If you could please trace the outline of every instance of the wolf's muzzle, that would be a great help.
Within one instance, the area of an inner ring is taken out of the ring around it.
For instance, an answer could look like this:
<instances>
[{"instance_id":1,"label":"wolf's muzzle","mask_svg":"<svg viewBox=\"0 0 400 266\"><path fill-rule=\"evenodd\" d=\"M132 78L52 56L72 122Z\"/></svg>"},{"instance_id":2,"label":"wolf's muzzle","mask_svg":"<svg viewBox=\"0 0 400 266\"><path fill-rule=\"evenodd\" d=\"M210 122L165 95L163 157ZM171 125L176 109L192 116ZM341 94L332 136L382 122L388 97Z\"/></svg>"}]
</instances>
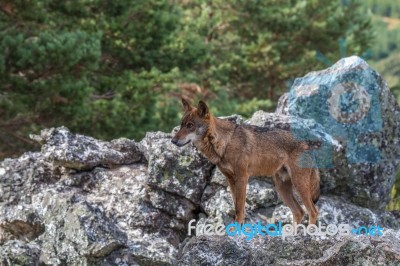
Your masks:
<instances>
[{"instance_id":1,"label":"wolf's muzzle","mask_svg":"<svg viewBox=\"0 0 400 266\"><path fill-rule=\"evenodd\" d=\"M172 143L179 147L180 147L184 146L190 142L190 140L189 140L185 143L181 144L183 143L179 143L179 140L174 138L171 140Z\"/></svg>"}]
</instances>

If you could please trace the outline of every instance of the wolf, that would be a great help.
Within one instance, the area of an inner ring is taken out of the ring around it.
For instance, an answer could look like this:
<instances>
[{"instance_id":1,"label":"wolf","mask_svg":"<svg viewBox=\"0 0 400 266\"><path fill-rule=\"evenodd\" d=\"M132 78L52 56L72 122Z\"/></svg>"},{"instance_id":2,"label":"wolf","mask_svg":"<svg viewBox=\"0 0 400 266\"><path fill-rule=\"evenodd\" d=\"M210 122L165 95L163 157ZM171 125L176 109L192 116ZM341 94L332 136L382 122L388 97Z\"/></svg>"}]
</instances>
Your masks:
<instances>
[{"instance_id":1,"label":"wolf","mask_svg":"<svg viewBox=\"0 0 400 266\"><path fill-rule=\"evenodd\" d=\"M300 224L305 214L304 210L299 204L294 195L294 191L297 191L307 211L310 224L315 224L318 216L318 211L315 204L319 197L319 183L320 179L318 169L313 167L312 158L303 152L311 148L306 142L295 140L289 130L273 129L248 125L239 125L233 122L215 117L210 112L205 102L199 101L197 108L190 105L188 101L182 98L182 104L184 108L184 112L179 130L172 139L172 143L180 147L192 143L211 163L216 165L226 178L231 192L235 210L235 221L241 224L244 222L245 216L246 185L250 176L259 176L272 177L273 183L282 201L290 208L293 215L293 220L296 224Z\"/></svg>"}]
</instances>

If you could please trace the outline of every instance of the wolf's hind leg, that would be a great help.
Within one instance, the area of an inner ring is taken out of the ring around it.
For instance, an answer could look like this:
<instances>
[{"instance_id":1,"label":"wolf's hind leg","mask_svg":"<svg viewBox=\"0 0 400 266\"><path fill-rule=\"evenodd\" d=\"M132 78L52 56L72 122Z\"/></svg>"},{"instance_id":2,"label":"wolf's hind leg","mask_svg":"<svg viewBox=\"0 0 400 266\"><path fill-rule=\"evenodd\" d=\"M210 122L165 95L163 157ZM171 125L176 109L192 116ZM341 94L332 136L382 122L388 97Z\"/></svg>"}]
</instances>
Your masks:
<instances>
[{"instance_id":1,"label":"wolf's hind leg","mask_svg":"<svg viewBox=\"0 0 400 266\"><path fill-rule=\"evenodd\" d=\"M299 204L295 198L293 192L293 188L291 180L289 176L288 177L284 176L281 176L281 174L285 174L281 171L273 177L273 181L276 189L280 197L285 204L290 208L293 215L293 220L296 224L300 224L304 216L304 211ZM287 171L286 174L288 175Z\"/></svg>"},{"instance_id":2,"label":"wolf's hind leg","mask_svg":"<svg viewBox=\"0 0 400 266\"><path fill-rule=\"evenodd\" d=\"M306 208L307 212L309 216L309 224L315 224L318 215L318 211L314 204L313 199L311 188L311 182L310 178L312 173L312 168L302 168L295 166L291 167L292 174L291 179L294 186L300 196L302 201Z\"/></svg>"}]
</instances>

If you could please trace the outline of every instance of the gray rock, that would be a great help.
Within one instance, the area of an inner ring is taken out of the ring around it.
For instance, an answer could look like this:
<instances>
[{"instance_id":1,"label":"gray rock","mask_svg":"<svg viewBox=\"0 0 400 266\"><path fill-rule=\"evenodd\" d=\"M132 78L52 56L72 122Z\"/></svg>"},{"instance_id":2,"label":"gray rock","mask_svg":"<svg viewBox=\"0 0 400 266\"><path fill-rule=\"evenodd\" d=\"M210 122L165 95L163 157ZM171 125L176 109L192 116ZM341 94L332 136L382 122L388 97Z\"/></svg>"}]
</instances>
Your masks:
<instances>
[{"instance_id":1,"label":"gray rock","mask_svg":"<svg viewBox=\"0 0 400 266\"><path fill-rule=\"evenodd\" d=\"M243 243L238 243L226 237L212 237L200 236L190 239L189 241L183 248L182 253L178 265L248 265L251 252Z\"/></svg>"},{"instance_id":2,"label":"gray rock","mask_svg":"<svg viewBox=\"0 0 400 266\"><path fill-rule=\"evenodd\" d=\"M31 252L27 245L33 245L39 249L38 256L32 257L36 264L102 265L141 264L173 264L177 255L179 244L185 239L187 222L195 217L200 201L195 198L201 196L203 187L210 176L212 166L203 158L198 155L194 161L188 162L183 159L194 160L187 153L176 150L175 154L181 159L174 162L177 168L191 167L185 173L198 172L199 180L191 182L189 175L183 189L172 192L153 183L144 157L136 144L134 145L142 158L136 163L130 163L129 150L116 156L111 143L123 143L118 140L109 143L73 134L64 128L49 131L54 139L48 138L41 153L27 153L17 159L8 159L0 163L0 190L9 192L1 195L0 212L0 243L5 244L0 249L5 255L11 243L21 243L21 251ZM80 141L85 145L90 141L91 150L86 153L89 157L79 156L65 156L69 161L61 159L62 155L75 153ZM152 143L151 149L162 150L169 140L153 134L160 141ZM99 167L106 165L111 168ZM76 171L80 168L86 171ZM14 261L12 257L8 261ZM8 259L8 255L3 256Z\"/></svg>"},{"instance_id":3,"label":"gray rock","mask_svg":"<svg viewBox=\"0 0 400 266\"><path fill-rule=\"evenodd\" d=\"M74 169L91 169L97 166L104 166L111 167L115 165L130 164L141 161L143 156L139 150L136 142L123 138L108 142L97 140L93 138L77 134L72 134L66 127L61 127L57 128L47 129L41 131L40 135L31 135L30 137L34 140L42 144L42 152L43 156L55 163L54 164Z\"/></svg>"},{"instance_id":4,"label":"gray rock","mask_svg":"<svg viewBox=\"0 0 400 266\"><path fill-rule=\"evenodd\" d=\"M148 187L146 183L148 179L147 167L144 165L133 165L131 166L124 166L110 170L106 169L97 169L94 174L97 181L88 195L87 200L101 205L103 210L108 216L113 217L115 225L127 234L127 238L126 247L115 251L104 259L109 260L116 257L120 253L120 260L125 259L128 254L135 258L127 259L128 261L133 260L141 264L153 264L172 263L177 253L177 249L178 245L183 238L185 229L184 222L193 216L192 211L194 208L189 201L163 191L154 190ZM178 215L172 215L173 211L177 211Z\"/></svg>"},{"instance_id":5,"label":"gray rock","mask_svg":"<svg viewBox=\"0 0 400 266\"><path fill-rule=\"evenodd\" d=\"M283 96L279 101L276 113L313 120L323 126L325 132L329 134L343 146L341 150L322 151L319 158L329 158L332 162L332 166L326 165L325 169L321 169L322 183L324 192L330 192L346 197L356 204L367 207L381 209L385 207L389 200L391 190L400 160L400 110L395 98L390 91L386 83L379 74L369 67L366 62L357 57L349 57L341 60L330 68L321 71L309 73L305 77L296 79L289 93ZM307 139L307 136L301 136L301 131L291 130L302 139Z\"/></svg>"},{"instance_id":6,"label":"gray rock","mask_svg":"<svg viewBox=\"0 0 400 266\"><path fill-rule=\"evenodd\" d=\"M16 240L12 240L1 246L0 251L0 265L31 266L35 266L39 265L38 261L39 261L40 252L41 252L40 246L34 243L26 243Z\"/></svg>"},{"instance_id":7,"label":"gray rock","mask_svg":"<svg viewBox=\"0 0 400 266\"><path fill-rule=\"evenodd\" d=\"M31 203L33 194L41 189L41 187L55 182L60 178L62 170L59 168L46 161L42 153L33 152L27 152L20 157L15 159L6 159L0 163L0 204L11 204L20 202Z\"/></svg>"},{"instance_id":8,"label":"gray rock","mask_svg":"<svg viewBox=\"0 0 400 266\"><path fill-rule=\"evenodd\" d=\"M47 194L42 202L43 208L47 211L42 213L46 227L45 231L37 240L38 243L42 243L40 261L46 264L58 264L67 262L72 263L87 263L89 258L103 257L126 244L127 235L119 229L114 221L100 208L85 201L80 202L76 202L72 195L55 194L53 195Z\"/></svg>"},{"instance_id":9,"label":"gray rock","mask_svg":"<svg viewBox=\"0 0 400 266\"><path fill-rule=\"evenodd\" d=\"M231 194L227 187L221 187L213 188L212 186L208 186L205 190L202 200L201 206L206 215L210 217L218 217L222 218L224 222L232 221L234 214L234 207Z\"/></svg>"},{"instance_id":10,"label":"gray rock","mask_svg":"<svg viewBox=\"0 0 400 266\"><path fill-rule=\"evenodd\" d=\"M17 207L9 207L1 208L0 221L0 230L3 236L1 240L0 239L0 244L13 239L18 239L22 241L28 241L36 239L39 236L45 231L45 227L42 220L39 216L35 210L22 207L22 206Z\"/></svg>"},{"instance_id":11,"label":"gray rock","mask_svg":"<svg viewBox=\"0 0 400 266\"><path fill-rule=\"evenodd\" d=\"M220 118L226 120L228 120L237 124L243 124L245 122L244 118L240 115L234 114L234 115L219 117Z\"/></svg>"},{"instance_id":12,"label":"gray rock","mask_svg":"<svg viewBox=\"0 0 400 266\"><path fill-rule=\"evenodd\" d=\"M149 173L147 183L149 185L187 199L194 203L199 202L203 190L214 166L208 162L206 158L202 156L192 144L187 145L183 147L178 147L171 143L171 134L158 132L156 133L147 133L145 138L140 142L142 150L148 162L148 169Z\"/></svg>"},{"instance_id":13,"label":"gray rock","mask_svg":"<svg viewBox=\"0 0 400 266\"><path fill-rule=\"evenodd\" d=\"M321 196L317 204L317 207L319 211L319 216L317 221L323 225L332 224L348 224L354 227L379 225L384 228L400 229L400 220L392 212L377 210L372 210L352 204L341 197L335 196ZM276 222L280 221L284 223L293 223L292 216L290 209L286 206L280 205L274 209L272 216L272 222ZM308 224L307 217L303 221L303 223Z\"/></svg>"},{"instance_id":14,"label":"gray rock","mask_svg":"<svg viewBox=\"0 0 400 266\"><path fill-rule=\"evenodd\" d=\"M260 177L254 177L250 178L247 190L247 195L246 200L250 206L249 210L253 210L274 206L281 202L278 195L273 186L271 179Z\"/></svg>"},{"instance_id":15,"label":"gray rock","mask_svg":"<svg viewBox=\"0 0 400 266\"><path fill-rule=\"evenodd\" d=\"M212 174L211 179L211 184L221 185L222 186L227 187L228 185L226 178L221 172L218 168L215 168L215 169Z\"/></svg>"},{"instance_id":16,"label":"gray rock","mask_svg":"<svg viewBox=\"0 0 400 266\"><path fill-rule=\"evenodd\" d=\"M248 241L243 237L215 236L201 236L191 238L182 249L179 259L178 265L350 265L398 265L400 262L400 251L398 244L400 241L400 231L389 230L383 237L355 236L337 236L328 238L314 237L291 237L284 240L280 237L260 236Z\"/></svg>"}]
</instances>

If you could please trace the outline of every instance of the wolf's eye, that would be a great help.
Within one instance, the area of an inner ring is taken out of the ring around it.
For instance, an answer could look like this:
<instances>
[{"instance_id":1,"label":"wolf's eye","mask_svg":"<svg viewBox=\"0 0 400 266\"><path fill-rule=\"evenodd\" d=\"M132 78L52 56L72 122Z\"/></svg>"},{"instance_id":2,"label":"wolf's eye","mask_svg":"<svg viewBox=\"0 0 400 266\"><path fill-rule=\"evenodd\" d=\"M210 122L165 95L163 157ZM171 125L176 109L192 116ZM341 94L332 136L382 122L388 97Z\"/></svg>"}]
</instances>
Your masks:
<instances>
[{"instance_id":1,"label":"wolf's eye","mask_svg":"<svg viewBox=\"0 0 400 266\"><path fill-rule=\"evenodd\" d=\"M193 127L195 125L192 123L188 123L187 125L187 129L188 127L189 129Z\"/></svg>"}]
</instances>

